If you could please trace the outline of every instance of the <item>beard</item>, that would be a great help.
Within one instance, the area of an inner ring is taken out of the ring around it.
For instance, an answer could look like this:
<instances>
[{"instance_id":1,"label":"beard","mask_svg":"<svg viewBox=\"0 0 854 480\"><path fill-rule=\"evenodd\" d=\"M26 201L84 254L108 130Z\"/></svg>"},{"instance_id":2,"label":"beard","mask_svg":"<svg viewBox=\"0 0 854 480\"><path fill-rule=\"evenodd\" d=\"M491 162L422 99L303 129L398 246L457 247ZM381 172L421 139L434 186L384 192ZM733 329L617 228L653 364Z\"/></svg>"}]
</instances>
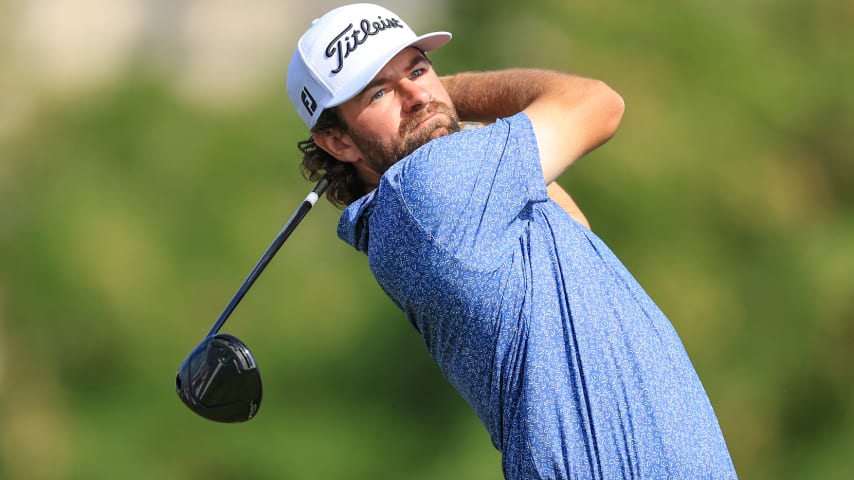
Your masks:
<instances>
[{"instance_id":1,"label":"beard","mask_svg":"<svg viewBox=\"0 0 854 480\"><path fill-rule=\"evenodd\" d=\"M379 140L363 134L352 128L349 133L353 141L363 154L366 160L378 173L382 174L398 161L406 157L425 144L434 139L460 131L461 127L458 115L454 107L446 103L433 100L424 108L402 121L398 133L398 140ZM418 129L419 124L434 114L436 114L429 124Z\"/></svg>"}]
</instances>

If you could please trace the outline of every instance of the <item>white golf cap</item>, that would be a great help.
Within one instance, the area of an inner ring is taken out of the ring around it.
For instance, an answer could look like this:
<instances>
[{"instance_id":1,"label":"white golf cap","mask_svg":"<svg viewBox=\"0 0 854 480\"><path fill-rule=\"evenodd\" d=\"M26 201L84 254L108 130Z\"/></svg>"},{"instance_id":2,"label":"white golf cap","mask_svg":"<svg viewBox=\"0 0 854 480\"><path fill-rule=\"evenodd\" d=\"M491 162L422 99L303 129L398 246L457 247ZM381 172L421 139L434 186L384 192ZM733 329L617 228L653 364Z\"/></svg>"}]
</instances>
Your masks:
<instances>
[{"instance_id":1,"label":"white golf cap","mask_svg":"<svg viewBox=\"0 0 854 480\"><path fill-rule=\"evenodd\" d=\"M389 61L405 48L412 46L425 52L435 50L450 41L452 35L447 32L435 32L419 36L396 14L380 6L362 3L343 6L332 10L313 22L311 26L300 39L290 63L287 75L287 87L289 95L302 120L309 128L313 127L324 109L337 106L358 95Z\"/></svg>"}]
</instances>

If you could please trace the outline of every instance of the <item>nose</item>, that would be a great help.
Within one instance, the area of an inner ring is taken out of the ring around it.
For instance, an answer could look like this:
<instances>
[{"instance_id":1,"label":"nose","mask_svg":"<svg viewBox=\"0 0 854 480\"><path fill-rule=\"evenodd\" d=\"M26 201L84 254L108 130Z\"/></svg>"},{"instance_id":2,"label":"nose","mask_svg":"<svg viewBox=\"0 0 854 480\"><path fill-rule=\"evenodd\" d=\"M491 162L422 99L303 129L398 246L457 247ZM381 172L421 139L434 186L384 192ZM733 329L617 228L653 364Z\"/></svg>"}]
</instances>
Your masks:
<instances>
[{"instance_id":1,"label":"nose","mask_svg":"<svg viewBox=\"0 0 854 480\"><path fill-rule=\"evenodd\" d=\"M403 101L403 108L407 111L414 111L428 104L432 99L432 95L429 91L419 84L410 79L402 79L400 85L400 91Z\"/></svg>"}]
</instances>

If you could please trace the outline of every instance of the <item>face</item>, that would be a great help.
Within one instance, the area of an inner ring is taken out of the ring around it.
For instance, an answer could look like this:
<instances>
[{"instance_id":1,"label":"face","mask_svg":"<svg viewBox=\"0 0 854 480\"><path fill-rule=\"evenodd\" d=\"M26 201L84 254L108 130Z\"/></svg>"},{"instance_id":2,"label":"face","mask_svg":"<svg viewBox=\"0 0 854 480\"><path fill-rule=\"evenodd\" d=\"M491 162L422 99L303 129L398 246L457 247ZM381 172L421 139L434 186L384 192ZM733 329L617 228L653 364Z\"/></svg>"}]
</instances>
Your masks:
<instances>
[{"instance_id":1,"label":"face","mask_svg":"<svg viewBox=\"0 0 854 480\"><path fill-rule=\"evenodd\" d=\"M359 95L338 107L340 115L349 128L346 133L352 141L356 168L362 170L369 176L380 176L392 165L429 141L460 130L459 119L448 94L428 60L417 48L407 48L392 59Z\"/></svg>"}]
</instances>

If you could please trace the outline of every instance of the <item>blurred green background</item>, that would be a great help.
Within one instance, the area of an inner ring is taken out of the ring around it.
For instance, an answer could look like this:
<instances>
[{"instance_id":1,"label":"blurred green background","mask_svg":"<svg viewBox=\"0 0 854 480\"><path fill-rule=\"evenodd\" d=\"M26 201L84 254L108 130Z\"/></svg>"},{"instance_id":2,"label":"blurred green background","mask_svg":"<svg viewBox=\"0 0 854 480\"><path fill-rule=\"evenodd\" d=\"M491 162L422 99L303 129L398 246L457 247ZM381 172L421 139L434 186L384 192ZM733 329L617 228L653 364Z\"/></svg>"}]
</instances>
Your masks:
<instances>
[{"instance_id":1,"label":"blurred green background","mask_svg":"<svg viewBox=\"0 0 854 480\"><path fill-rule=\"evenodd\" d=\"M0 423L0 479L332 479L500 479L500 459L474 414L438 373L414 330L374 284L364 258L335 237L338 211L322 201L299 228L228 322L226 329L251 345L265 378L264 403L255 421L228 426L207 422L184 408L173 391L176 367L206 332L250 269L311 186L298 173L295 143L307 134L288 102L283 81L290 53L309 20L339 3L286 0L0 0ZM455 33L455 41L433 55L438 72L528 66L558 69L603 79L622 94L628 107L620 131L610 143L582 160L562 177L598 233L626 263L676 326L710 395L740 476L752 479L854 478L854 116L854 3L836 0L599 2L476 0L419 3L386 1L419 32L443 28Z\"/></svg>"}]
</instances>

